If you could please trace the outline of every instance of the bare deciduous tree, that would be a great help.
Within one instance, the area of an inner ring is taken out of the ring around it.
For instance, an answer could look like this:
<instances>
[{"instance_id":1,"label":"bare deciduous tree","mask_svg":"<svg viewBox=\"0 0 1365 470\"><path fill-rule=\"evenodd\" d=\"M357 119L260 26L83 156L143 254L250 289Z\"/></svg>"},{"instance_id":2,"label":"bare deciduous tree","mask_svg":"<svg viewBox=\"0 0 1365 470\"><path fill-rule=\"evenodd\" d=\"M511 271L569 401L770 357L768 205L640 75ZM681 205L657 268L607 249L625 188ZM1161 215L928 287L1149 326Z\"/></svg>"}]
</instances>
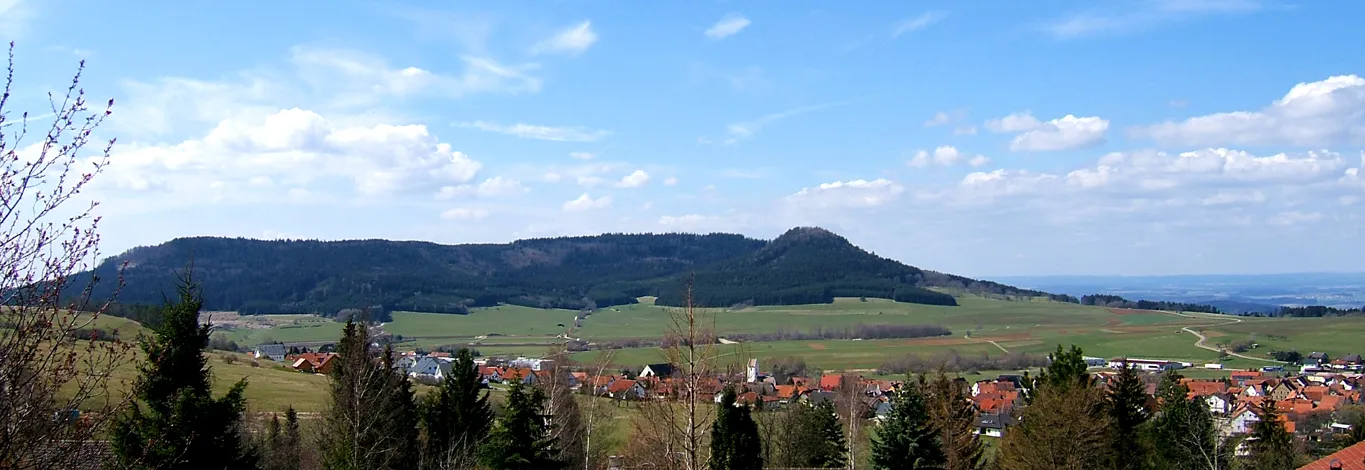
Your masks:
<instances>
[{"instance_id":1,"label":"bare deciduous tree","mask_svg":"<svg viewBox=\"0 0 1365 470\"><path fill-rule=\"evenodd\" d=\"M836 393L836 408L841 417L845 422L845 431L847 447L847 465L850 470L857 469L858 457L858 449L863 425L872 409L865 397L865 386L862 381L862 377L854 374L845 374L841 377L840 386Z\"/></svg>"},{"instance_id":2,"label":"bare deciduous tree","mask_svg":"<svg viewBox=\"0 0 1365 470\"><path fill-rule=\"evenodd\" d=\"M62 468L89 457L90 441L104 430L109 419L130 400L132 395L108 389L114 368L132 358L131 346L123 340L93 341L92 327L109 306L111 299L97 300L90 297L94 281L81 285L73 275L90 269L98 260L97 203L85 204L76 198L107 165L114 140L109 140L99 153L85 151L94 131L111 112L112 100L102 109L90 109L79 83L84 66L83 60L64 95L48 94L53 120L41 140L25 146L29 131L28 113L15 117L8 109L14 78L14 43L10 43L5 87L0 98L0 224L0 303L0 451L0 468ZM76 418L77 409L87 411Z\"/></svg>"},{"instance_id":3,"label":"bare deciduous tree","mask_svg":"<svg viewBox=\"0 0 1365 470\"><path fill-rule=\"evenodd\" d=\"M601 406L606 399L598 397L594 388L596 383L605 375L614 355L613 351L604 351L594 362L590 367L586 376L586 383L580 384L581 389L586 390L586 405L583 410L584 431L583 442L583 470L590 470L602 467L607 459L608 450L614 444L610 441L611 429L615 426L609 408Z\"/></svg>"},{"instance_id":4,"label":"bare deciduous tree","mask_svg":"<svg viewBox=\"0 0 1365 470\"><path fill-rule=\"evenodd\" d=\"M685 291L683 307L670 311L670 323L665 334L665 359L672 368L673 375L661 383L663 399L647 399L640 407L640 412L635 422L631 445L635 459L650 458L658 468L675 468L685 470L700 470L707 464L706 445L713 414L709 405L715 392L709 385L715 381L717 354L715 346L714 313L696 308L693 302L692 284L689 279Z\"/></svg>"}]
</instances>

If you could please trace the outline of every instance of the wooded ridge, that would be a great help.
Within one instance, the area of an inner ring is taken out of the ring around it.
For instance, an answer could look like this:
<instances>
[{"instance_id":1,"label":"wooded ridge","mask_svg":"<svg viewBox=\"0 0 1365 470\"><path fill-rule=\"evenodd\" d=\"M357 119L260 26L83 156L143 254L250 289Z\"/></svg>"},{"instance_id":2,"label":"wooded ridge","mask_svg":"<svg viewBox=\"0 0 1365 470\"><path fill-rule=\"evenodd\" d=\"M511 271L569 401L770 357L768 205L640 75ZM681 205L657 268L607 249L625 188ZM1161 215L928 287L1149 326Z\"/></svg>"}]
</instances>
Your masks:
<instances>
[{"instance_id":1,"label":"wooded ridge","mask_svg":"<svg viewBox=\"0 0 1365 470\"><path fill-rule=\"evenodd\" d=\"M506 303L536 307L578 309L634 303L640 296L657 296L659 305L680 305L687 278L692 277L696 304L707 307L828 303L836 297L871 297L934 305L957 305L953 296L927 289L935 287L980 294L1043 296L1074 302L1073 298L921 269L864 251L840 236L818 227L797 227L769 242L733 234L619 234L518 240L510 243L449 245L412 241L366 240L330 241L199 237L174 239L161 245L135 248L104 261L92 273L99 276L95 296L112 294L120 266L126 266L120 304L159 303L176 282L176 274L192 264L195 281L203 284L207 310L232 310L247 314L282 313L317 313L331 316L344 309L372 308L379 312L402 310L445 313L467 313L469 308Z\"/></svg>"}]
</instances>

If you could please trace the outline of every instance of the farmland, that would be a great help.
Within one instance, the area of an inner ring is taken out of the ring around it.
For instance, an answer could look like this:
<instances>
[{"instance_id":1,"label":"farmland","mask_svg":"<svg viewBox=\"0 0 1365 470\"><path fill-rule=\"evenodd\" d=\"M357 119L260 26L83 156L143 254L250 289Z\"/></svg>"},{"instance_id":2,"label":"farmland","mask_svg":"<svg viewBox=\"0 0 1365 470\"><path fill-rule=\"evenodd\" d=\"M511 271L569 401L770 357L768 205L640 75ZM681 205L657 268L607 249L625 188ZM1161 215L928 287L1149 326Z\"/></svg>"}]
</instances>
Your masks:
<instances>
[{"instance_id":1,"label":"farmland","mask_svg":"<svg viewBox=\"0 0 1365 470\"><path fill-rule=\"evenodd\" d=\"M830 304L706 310L718 335L845 329L861 325L941 325L953 331L951 336L924 338L868 340L830 339L751 342L716 346L726 365L736 365L748 358L802 357L810 366L824 370L872 370L891 359L910 354L930 355L951 350L963 355L1002 354L1006 351L1042 354L1052 351L1058 344L1076 344L1093 357L1127 356L1201 362L1217 361L1217 353L1194 346L1196 337L1182 330L1184 326L1208 335L1210 345L1249 337L1262 346L1247 354L1262 358L1271 349L1321 350L1336 355L1358 352L1356 334L1365 329L1365 318L1316 319L1312 318L1272 319L1246 318L1233 324L1234 317L1101 308L1040 300L998 300L962 294L957 307L910 304L878 299L841 298ZM393 312L393 321L383 326L384 332L402 337L401 348L432 348L443 345L469 345L486 355L541 355L563 344L562 334L598 344L629 339L658 340L669 327L669 309L654 305L651 298L642 298L640 303L598 309L573 329L576 310L540 309L512 305L475 309L469 315ZM289 315L242 317L261 324L225 330L228 337L247 347L268 340L305 343L332 342L340 332L338 323L316 317ZM642 347L611 350L611 363L632 367L662 360L659 348ZM604 354L603 350L574 353L574 360L594 361ZM1234 358L1225 365L1242 368L1261 365L1256 361Z\"/></svg>"}]
</instances>

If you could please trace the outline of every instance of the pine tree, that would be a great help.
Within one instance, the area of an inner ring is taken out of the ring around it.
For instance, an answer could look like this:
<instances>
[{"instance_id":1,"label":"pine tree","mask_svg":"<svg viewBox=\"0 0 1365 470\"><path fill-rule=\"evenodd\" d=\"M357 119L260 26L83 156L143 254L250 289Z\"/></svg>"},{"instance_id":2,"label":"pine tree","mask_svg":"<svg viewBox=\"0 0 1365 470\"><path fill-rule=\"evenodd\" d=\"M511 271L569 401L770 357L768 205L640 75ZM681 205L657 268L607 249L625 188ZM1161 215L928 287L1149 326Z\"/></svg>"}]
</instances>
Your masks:
<instances>
[{"instance_id":1,"label":"pine tree","mask_svg":"<svg viewBox=\"0 0 1365 470\"><path fill-rule=\"evenodd\" d=\"M984 447L979 436L976 432L978 415L965 384L949 378L943 371L939 371L931 381L921 377L921 387L928 391L927 405L933 427L938 430L944 453L946 470L979 470L985 467Z\"/></svg>"},{"instance_id":2,"label":"pine tree","mask_svg":"<svg viewBox=\"0 0 1365 470\"><path fill-rule=\"evenodd\" d=\"M348 321L336 348L337 354L331 376L330 403L324 415L324 427L320 447L324 467L333 470L356 470L411 469L418 464L417 415L411 383L406 374L396 369L391 348L386 347L379 357L371 351L368 331L363 324Z\"/></svg>"},{"instance_id":3,"label":"pine tree","mask_svg":"<svg viewBox=\"0 0 1365 470\"><path fill-rule=\"evenodd\" d=\"M546 398L542 391L533 387L528 387L518 382L513 385L502 408L502 415L479 448L479 460L488 470L517 470L522 469L551 470L567 468L567 463L555 460L555 443L550 434L547 423L548 419L543 410L543 404Z\"/></svg>"},{"instance_id":4,"label":"pine tree","mask_svg":"<svg viewBox=\"0 0 1365 470\"><path fill-rule=\"evenodd\" d=\"M128 412L115 420L111 440L119 465L126 468L187 469L208 468L247 469L256 467L258 457L242 443L240 423L245 406L244 392L248 382L244 379L238 382L223 396L215 399L211 392L211 372L203 352L209 342L210 326L199 324L199 314L202 304L202 292L186 273L177 285L178 299L174 304L169 301L161 308L162 321L155 327L153 337L142 340L141 347L145 355L135 387L136 401Z\"/></svg>"},{"instance_id":5,"label":"pine tree","mask_svg":"<svg viewBox=\"0 0 1365 470\"><path fill-rule=\"evenodd\" d=\"M1255 412L1259 421L1254 423L1247 440L1248 458L1246 463L1248 468L1256 470L1291 470L1298 467L1299 455L1294 443L1292 434L1287 430L1273 402L1265 398Z\"/></svg>"},{"instance_id":6,"label":"pine tree","mask_svg":"<svg viewBox=\"0 0 1365 470\"><path fill-rule=\"evenodd\" d=\"M488 395L481 392L482 386L479 373L474 363L472 353L467 349L461 349L456 355L450 374L434 392L428 394L422 410L421 422L426 434L425 459L429 468L435 468L472 462L479 442L486 436L493 420L493 414L488 402Z\"/></svg>"},{"instance_id":7,"label":"pine tree","mask_svg":"<svg viewBox=\"0 0 1365 470\"><path fill-rule=\"evenodd\" d=\"M1148 449L1138 429L1149 420L1150 415L1146 407L1147 396L1145 384L1134 368L1124 359L1116 376L1112 379L1107 396L1107 406L1110 420L1113 425L1110 437L1114 460L1110 468L1121 470L1137 470L1143 468L1147 462Z\"/></svg>"},{"instance_id":8,"label":"pine tree","mask_svg":"<svg viewBox=\"0 0 1365 470\"><path fill-rule=\"evenodd\" d=\"M727 388L722 395L721 401L717 407L717 418L712 424L710 470L761 470L763 466L761 442L759 441L757 425L753 420L748 406L736 404L736 395L733 388Z\"/></svg>"},{"instance_id":9,"label":"pine tree","mask_svg":"<svg viewBox=\"0 0 1365 470\"><path fill-rule=\"evenodd\" d=\"M878 427L872 441L872 462L875 469L886 470L940 468L947 463L938 432L932 425L926 409L925 398L915 380L906 380L892 395L890 413Z\"/></svg>"},{"instance_id":10,"label":"pine tree","mask_svg":"<svg viewBox=\"0 0 1365 470\"><path fill-rule=\"evenodd\" d=\"M1049 354L1049 365L1041 372L1031 388L1036 389L1049 386L1059 391L1074 386L1087 386L1092 385L1092 378L1087 372L1087 366L1081 349L1073 343L1068 350L1064 350L1059 343L1055 353Z\"/></svg>"}]
</instances>

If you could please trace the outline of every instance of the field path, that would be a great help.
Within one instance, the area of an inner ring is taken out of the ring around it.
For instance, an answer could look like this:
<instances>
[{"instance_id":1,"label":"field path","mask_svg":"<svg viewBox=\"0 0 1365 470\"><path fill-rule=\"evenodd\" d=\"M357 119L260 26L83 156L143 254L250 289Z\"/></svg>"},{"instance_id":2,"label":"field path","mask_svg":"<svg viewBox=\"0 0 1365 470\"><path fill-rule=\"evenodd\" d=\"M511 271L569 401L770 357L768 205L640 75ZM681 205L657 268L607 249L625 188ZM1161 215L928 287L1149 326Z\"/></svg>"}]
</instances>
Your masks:
<instances>
[{"instance_id":1,"label":"field path","mask_svg":"<svg viewBox=\"0 0 1365 470\"><path fill-rule=\"evenodd\" d=\"M999 349L1003 352L1008 354L1009 352L1007 349L995 341L993 340L987 340L971 338L970 336L965 336L962 338L966 339L971 340L975 342L983 342L991 344Z\"/></svg>"},{"instance_id":2,"label":"field path","mask_svg":"<svg viewBox=\"0 0 1365 470\"><path fill-rule=\"evenodd\" d=\"M1207 337L1201 333L1194 330L1189 327L1183 327L1180 329L1197 337L1195 346L1199 348L1217 352L1224 351L1216 347L1207 345ZM1276 360L1248 356L1230 351L1226 351L1229 355L1240 358L1251 360L1274 363L1278 364L1281 362ZM1228 321L1214 324L1204 325L1193 325L1193 327L1204 328L1220 326L1230 324L1241 323L1243 320L1239 318L1235 318ZM1175 315L1188 318L1206 318L1199 316L1174 312L1167 312Z\"/></svg>"}]
</instances>

